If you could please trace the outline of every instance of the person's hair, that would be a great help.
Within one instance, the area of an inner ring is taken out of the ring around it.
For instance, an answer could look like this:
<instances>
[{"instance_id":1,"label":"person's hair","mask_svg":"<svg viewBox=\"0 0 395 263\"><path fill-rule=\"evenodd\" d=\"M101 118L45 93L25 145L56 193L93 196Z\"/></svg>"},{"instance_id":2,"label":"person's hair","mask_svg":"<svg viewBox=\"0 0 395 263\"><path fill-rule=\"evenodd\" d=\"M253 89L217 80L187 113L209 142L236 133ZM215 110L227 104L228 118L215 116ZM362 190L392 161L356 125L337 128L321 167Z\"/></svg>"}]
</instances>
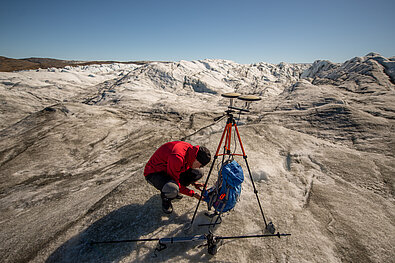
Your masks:
<instances>
[{"instance_id":1,"label":"person's hair","mask_svg":"<svg viewBox=\"0 0 395 263\"><path fill-rule=\"evenodd\" d=\"M211 154L209 150L205 147L204 146L200 146L198 151L196 159L204 166L208 164L210 162L211 158Z\"/></svg>"}]
</instances>

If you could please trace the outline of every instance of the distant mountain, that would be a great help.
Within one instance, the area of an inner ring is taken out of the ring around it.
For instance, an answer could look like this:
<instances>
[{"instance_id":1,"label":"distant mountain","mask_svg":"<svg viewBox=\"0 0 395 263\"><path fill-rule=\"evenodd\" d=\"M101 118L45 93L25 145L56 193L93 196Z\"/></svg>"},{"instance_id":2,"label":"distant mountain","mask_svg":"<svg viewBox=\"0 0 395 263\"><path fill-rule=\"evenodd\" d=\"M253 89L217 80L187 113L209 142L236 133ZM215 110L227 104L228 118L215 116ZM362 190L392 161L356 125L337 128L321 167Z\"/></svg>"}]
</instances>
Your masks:
<instances>
[{"instance_id":1,"label":"distant mountain","mask_svg":"<svg viewBox=\"0 0 395 263\"><path fill-rule=\"evenodd\" d=\"M63 60L48 58L37 58L33 57L31 58L17 59L0 56L0 72L8 72L24 70L39 69L39 68L43 69L52 68L62 68L66 66L80 66L96 64L111 64L115 63L136 64L140 65L148 62L146 61L131 61L127 62L109 61L81 61L67 60Z\"/></svg>"}]
</instances>

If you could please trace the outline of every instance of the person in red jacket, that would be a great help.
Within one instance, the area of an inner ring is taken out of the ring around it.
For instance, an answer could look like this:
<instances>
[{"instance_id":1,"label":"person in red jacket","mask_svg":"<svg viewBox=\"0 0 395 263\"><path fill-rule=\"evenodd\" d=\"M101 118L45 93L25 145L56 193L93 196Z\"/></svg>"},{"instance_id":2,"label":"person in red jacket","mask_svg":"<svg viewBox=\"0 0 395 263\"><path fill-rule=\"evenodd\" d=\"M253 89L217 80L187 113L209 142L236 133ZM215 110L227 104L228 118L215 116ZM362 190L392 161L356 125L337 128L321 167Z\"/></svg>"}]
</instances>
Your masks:
<instances>
[{"instance_id":1,"label":"person in red jacket","mask_svg":"<svg viewBox=\"0 0 395 263\"><path fill-rule=\"evenodd\" d=\"M201 195L186 187L191 184L195 187L200 190L204 185L196 182L203 176L203 173L198 169L206 165L210 162L211 156L210 152L205 146L194 146L186 142L180 141L175 141L173 142L169 142L159 147L146 164L144 171L144 176L148 182L161 192L162 204L162 210L169 215L173 210L171 200L182 198L179 193L199 199Z\"/></svg>"}]
</instances>

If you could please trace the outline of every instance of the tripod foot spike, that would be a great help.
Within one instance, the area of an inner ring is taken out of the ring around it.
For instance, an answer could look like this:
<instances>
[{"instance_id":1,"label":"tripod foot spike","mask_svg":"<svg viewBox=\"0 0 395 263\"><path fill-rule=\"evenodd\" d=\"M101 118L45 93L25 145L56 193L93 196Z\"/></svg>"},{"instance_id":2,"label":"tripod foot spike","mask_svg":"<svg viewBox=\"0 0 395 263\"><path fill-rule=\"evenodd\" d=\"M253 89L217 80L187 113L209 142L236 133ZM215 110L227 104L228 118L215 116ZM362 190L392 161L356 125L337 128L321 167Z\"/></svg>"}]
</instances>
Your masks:
<instances>
[{"instance_id":1,"label":"tripod foot spike","mask_svg":"<svg viewBox=\"0 0 395 263\"><path fill-rule=\"evenodd\" d=\"M274 224L271 222L269 222L265 228L265 232L272 234L275 234L276 229L275 228Z\"/></svg>"}]
</instances>

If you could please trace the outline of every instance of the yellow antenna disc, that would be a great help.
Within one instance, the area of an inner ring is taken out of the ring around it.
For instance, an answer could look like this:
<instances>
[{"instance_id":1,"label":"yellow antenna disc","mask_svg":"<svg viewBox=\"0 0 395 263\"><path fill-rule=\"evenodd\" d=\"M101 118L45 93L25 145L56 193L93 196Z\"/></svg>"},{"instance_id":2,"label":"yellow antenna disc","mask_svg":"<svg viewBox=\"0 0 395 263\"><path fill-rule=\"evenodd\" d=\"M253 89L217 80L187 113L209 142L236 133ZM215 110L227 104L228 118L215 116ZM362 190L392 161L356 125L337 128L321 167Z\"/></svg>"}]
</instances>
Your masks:
<instances>
[{"instance_id":1,"label":"yellow antenna disc","mask_svg":"<svg viewBox=\"0 0 395 263\"><path fill-rule=\"evenodd\" d=\"M225 94L221 94L222 97L229 98L237 98L242 94L238 93L223 93Z\"/></svg>"},{"instance_id":2,"label":"yellow antenna disc","mask_svg":"<svg viewBox=\"0 0 395 263\"><path fill-rule=\"evenodd\" d=\"M244 101L257 101L261 100L261 98L257 96L251 95L244 95L237 97L237 98Z\"/></svg>"}]
</instances>

